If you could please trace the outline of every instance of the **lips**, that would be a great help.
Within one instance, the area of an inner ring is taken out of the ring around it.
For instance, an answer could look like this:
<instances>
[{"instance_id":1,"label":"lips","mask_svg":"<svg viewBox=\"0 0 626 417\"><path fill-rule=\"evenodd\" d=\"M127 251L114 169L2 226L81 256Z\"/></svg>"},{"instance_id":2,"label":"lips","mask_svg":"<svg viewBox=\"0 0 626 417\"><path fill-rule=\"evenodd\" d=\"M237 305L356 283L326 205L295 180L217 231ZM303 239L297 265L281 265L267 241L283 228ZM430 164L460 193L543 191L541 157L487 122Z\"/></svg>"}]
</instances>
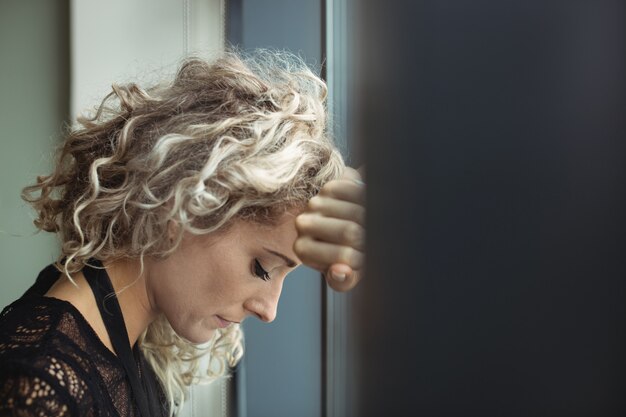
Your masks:
<instances>
[{"instance_id":1,"label":"lips","mask_svg":"<svg viewBox=\"0 0 626 417\"><path fill-rule=\"evenodd\" d=\"M233 323L233 322L230 321L225 319L218 315L215 316L219 327L222 328L228 327L229 325Z\"/></svg>"}]
</instances>

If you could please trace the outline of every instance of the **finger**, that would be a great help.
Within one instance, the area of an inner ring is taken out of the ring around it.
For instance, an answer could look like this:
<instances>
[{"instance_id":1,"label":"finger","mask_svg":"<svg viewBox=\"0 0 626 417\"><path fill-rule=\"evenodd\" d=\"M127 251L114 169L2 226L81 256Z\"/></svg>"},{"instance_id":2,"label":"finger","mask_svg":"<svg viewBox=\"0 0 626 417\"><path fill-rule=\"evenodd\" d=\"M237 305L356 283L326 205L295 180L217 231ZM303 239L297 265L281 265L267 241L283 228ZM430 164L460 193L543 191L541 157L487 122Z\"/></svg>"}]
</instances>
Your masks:
<instances>
[{"instance_id":1,"label":"finger","mask_svg":"<svg viewBox=\"0 0 626 417\"><path fill-rule=\"evenodd\" d=\"M366 171L365 165L360 166L362 167L357 168L357 171L360 175L362 180L364 181L366 177L365 173Z\"/></svg>"},{"instance_id":2,"label":"finger","mask_svg":"<svg viewBox=\"0 0 626 417\"><path fill-rule=\"evenodd\" d=\"M361 268L364 262L364 253L352 247L318 241L308 236L302 236L296 239L293 247L294 251L298 257L304 264L311 265L318 265L320 264L329 266L336 263L344 264L353 269L357 270Z\"/></svg>"},{"instance_id":3,"label":"finger","mask_svg":"<svg viewBox=\"0 0 626 417\"><path fill-rule=\"evenodd\" d=\"M306 263L308 264L304 264L305 266L320 272L320 273L324 274L328 269L328 265L321 264L315 263L310 264Z\"/></svg>"},{"instance_id":4,"label":"finger","mask_svg":"<svg viewBox=\"0 0 626 417\"><path fill-rule=\"evenodd\" d=\"M297 248L294 242L294 251L298 257L303 263L304 266L307 267L314 269L322 273L323 274L327 271L328 271L329 266L327 263L323 263L317 262L312 259L310 259L306 262L300 257L305 255L301 253L298 253L299 248ZM350 267L345 266L348 268Z\"/></svg>"},{"instance_id":5,"label":"finger","mask_svg":"<svg viewBox=\"0 0 626 417\"><path fill-rule=\"evenodd\" d=\"M357 180L362 181L363 176L361 172L360 173L361 168L357 169L359 170L349 167L345 167L345 169L342 175L341 174L341 179Z\"/></svg>"},{"instance_id":6,"label":"finger","mask_svg":"<svg viewBox=\"0 0 626 417\"><path fill-rule=\"evenodd\" d=\"M324 275L327 283L333 290L341 292L347 291L355 287L360 280L362 275L361 271L356 271L343 264L333 264Z\"/></svg>"},{"instance_id":7,"label":"finger","mask_svg":"<svg viewBox=\"0 0 626 417\"><path fill-rule=\"evenodd\" d=\"M324 185L318 195L330 197L350 202L361 205L365 205L365 185L358 184L352 180L346 179L339 179L328 182Z\"/></svg>"},{"instance_id":8,"label":"finger","mask_svg":"<svg viewBox=\"0 0 626 417\"><path fill-rule=\"evenodd\" d=\"M365 241L365 229L357 223L347 220L328 217L314 213L304 213L297 216L295 224L299 234L309 236L321 241L354 248L360 251L364 251Z\"/></svg>"},{"instance_id":9,"label":"finger","mask_svg":"<svg viewBox=\"0 0 626 417\"><path fill-rule=\"evenodd\" d=\"M346 201L339 200L332 198L316 195L309 200L307 208L308 212L315 212L323 215L329 217L353 221L361 225L365 225L365 208L361 205L356 204Z\"/></svg>"}]
</instances>

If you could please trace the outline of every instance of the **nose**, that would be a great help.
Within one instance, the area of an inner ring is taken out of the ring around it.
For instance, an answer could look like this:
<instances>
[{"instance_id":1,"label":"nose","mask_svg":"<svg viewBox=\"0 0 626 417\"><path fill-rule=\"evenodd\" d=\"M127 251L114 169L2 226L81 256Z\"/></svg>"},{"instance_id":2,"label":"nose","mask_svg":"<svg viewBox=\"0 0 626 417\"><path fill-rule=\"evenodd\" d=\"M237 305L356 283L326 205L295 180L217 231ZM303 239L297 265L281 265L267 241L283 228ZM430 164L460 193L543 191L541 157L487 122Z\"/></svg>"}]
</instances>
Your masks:
<instances>
[{"instance_id":1,"label":"nose","mask_svg":"<svg viewBox=\"0 0 626 417\"><path fill-rule=\"evenodd\" d=\"M269 323L273 321L276 317L278 304L282 290L283 279L277 279L276 282L271 283L267 281L268 286L262 290L257 292L254 296L248 299L244 308L264 322Z\"/></svg>"}]
</instances>

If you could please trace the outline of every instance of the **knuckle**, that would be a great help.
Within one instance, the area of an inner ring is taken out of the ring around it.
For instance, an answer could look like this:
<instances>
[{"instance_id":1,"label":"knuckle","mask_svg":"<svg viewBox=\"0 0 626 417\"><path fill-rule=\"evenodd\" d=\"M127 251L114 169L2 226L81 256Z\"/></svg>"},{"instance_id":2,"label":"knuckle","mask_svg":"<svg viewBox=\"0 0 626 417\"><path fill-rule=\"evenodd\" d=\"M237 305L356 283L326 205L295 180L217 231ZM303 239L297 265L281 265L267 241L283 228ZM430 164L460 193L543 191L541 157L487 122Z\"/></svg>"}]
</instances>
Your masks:
<instances>
[{"instance_id":1,"label":"knuckle","mask_svg":"<svg viewBox=\"0 0 626 417\"><path fill-rule=\"evenodd\" d=\"M337 182L336 180L332 180L325 184L322 188L319 194L323 195L327 195L331 196L334 195L337 186Z\"/></svg>"},{"instance_id":2,"label":"knuckle","mask_svg":"<svg viewBox=\"0 0 626 417\"><path fill-rule=\"evenodd\" d=\"M303 238L297 238L295 242L294 241L293 249L297 256L301 258L305 256L306 252L307 243L307 239Z\"/></svg>"},{"instance_id":3,"label":"knuckle","mask_svg":"<svg viewBox=\"0 0 626 417\"><path fill-rule=\"evenodd\" d=\"M361 239L361 227L354 223L348 223L343 230L343 240L345 244L355 245L359 243Z\"/></svg>"},{"instance_id":4,"label":"knuckle","mask_svg":"<svg viewBox=\"0 0 626 417\"><path fill-rule=\"evenodd\" d=\"M362 268L363 268L365 260L363 252L355 251L355 256L353 262L355 263L351 266L355 269L358 270Z\"/></svg>"},{"instance_id":5,"label":"knuckle","mask_svg":"<svg viewBox=\"0 0 626 417\"><path fill-rule=\"evenodd\" d=\"M353 178L360 179L361 179L361 176L359 172L355 169L351 167L346 167L342 176L342 178L353 179Z\"/></svg>"},{"instance_id":6,"label":"knuckle","mask_svg":"<svg viewBox=\"0 0 626 417\"><path fill-rule=\"evenodd\" d=\"M364 224L365 222L365 211L362 207L358 206L357 206L352 209L351 216L360 224Z\"/></svg>"},{"instance_id":7,"label":"knuckle","mask_svg":"<svg viewBox=\"0 0 626 417\"><path fill-rule=\"evenodd\" d=\"M323 205L323 198L318 195L317 195L313 197L308 201L308 207L310 210L317 211L321 209Z\"/></svg>"},{"instance_id":8,"label":"knuckle","mask_svg":"<svg viewBox=\"0 0 626 417\"><path fill-rule=\"evenodd\" d=\"M306 230L307 228L310 224L310 218L311 217L306 214L301 214L296 217L295 222L295 223L297 230L302 231Z\"/></svg>"},{"instance_id":9,"label":"knuckle","mask_svg":"<svg viewBox=\"0 0 626 417\"><path fill-rule=\"evenodd\" d=\"M338 261L342 263L344 263L350 266L352 265L352 262L354 254L354 249L350 247L342 247L339 251L338 257L339 257Z\"/></svg>"}]
</instances>

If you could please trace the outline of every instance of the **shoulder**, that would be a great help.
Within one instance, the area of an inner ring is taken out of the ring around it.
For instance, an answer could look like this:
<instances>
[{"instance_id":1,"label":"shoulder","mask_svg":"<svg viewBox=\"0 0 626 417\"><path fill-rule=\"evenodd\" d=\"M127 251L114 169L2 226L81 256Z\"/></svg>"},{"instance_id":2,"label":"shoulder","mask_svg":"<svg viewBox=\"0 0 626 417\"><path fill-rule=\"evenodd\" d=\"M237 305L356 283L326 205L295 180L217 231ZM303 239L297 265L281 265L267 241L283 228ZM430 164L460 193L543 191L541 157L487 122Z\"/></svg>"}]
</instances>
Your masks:
<instances>
[{"instance_id":1,"label":"shoulder","mask_svg":"<svg viewBox=\"0 0 626 417\"><path fill-rule=\"evenodd\" d=\"M0 316L0 416L9 415L25 415L66 416L83 415L82 410L89 410L93 406L90 386L94 386L90 381L93 369L86 354L72 339L72 328L77 337L76 323L67 307L61 301L39 297L18 300L3 310Z\"/></svg>"},{"instance_id":2,"label":"shoulder","mask_svg":"<svg viewBox=\"0 0 626 417\"><path fill-rule=\"evenodd\" d=\"M92 365L95 359L101 356L97 344L97 337L77 310L68 302L56 299L44 297L26 297L11 304L0 313L0 367L12 363L18 363L39 364L40 368L46 365L52 366L55 362L65 358L65 362L74 362L76 370L88 375L94 370Z\"/></svg>"},{"instance_id":3,"label":"shoulder","mask_svg":"<svg viewBox=\"0 0 626 417\"><path fill-rule=\"evenodd\" d=\"M8 305L0 314L0 358L14 351L38 347L47 342L49 338L57 332L61 321L68 313L68 308L62 301L43 297L24 297Z\"/></svg>"}]
</instances>

